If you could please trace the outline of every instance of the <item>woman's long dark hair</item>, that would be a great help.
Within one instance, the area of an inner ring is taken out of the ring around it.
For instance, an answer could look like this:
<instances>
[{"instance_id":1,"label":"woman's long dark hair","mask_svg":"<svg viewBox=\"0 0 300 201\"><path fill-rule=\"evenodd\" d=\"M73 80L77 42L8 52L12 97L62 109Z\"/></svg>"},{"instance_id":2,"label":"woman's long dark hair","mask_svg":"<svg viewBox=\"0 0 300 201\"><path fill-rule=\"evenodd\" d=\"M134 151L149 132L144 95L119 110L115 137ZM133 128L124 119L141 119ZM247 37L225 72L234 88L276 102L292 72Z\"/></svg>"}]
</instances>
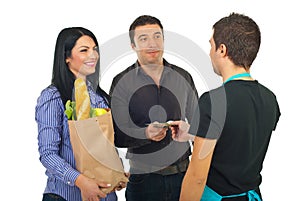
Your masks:
<instances>
[{"instance_id":1,"label":"woman's long dark hair","mask_svg":"<svg viewBox=\"0 0 300 201\"><path fill-rule=\"evenodd\" d=\"M59 34L57 38L55 49L54 58L53 71L51 84L55 86L58 90L61 96L64 106L67 100L72 100L72 96L74 84L76 78L69 68L66 62L66 58L71 57L71 52L77 41L80 37L86 35L91 37L94 41L97 47L98 46L98 42L95 36L92 32L85 28L81 27L69 27L71 28L66 28L62 30ZM87 76L87 80L91 82L94 88L98 93L100 88L99 85L100 63L98 60L96 67L95 73L91 74L92 75ZM98 51L99 54L99 50Z\"/></svg>"}]
</instances>

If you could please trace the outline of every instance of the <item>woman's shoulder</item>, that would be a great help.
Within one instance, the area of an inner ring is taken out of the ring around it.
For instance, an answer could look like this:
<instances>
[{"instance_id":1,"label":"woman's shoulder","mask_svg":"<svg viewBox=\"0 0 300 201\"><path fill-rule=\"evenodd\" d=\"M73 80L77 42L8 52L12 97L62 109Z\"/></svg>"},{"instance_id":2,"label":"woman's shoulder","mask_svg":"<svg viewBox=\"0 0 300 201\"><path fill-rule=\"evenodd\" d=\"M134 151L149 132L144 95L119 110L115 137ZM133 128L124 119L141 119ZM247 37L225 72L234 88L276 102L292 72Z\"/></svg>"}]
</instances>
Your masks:
<instances>
[{"instance_id":1,"label":"woman's shoulder","mask_svg":"<svg viewBox=\"0 0 300 201\"><path fill-rule=\"evenodd\" d=\"M60 94L58 90L55 86L51 85L49 85L49 86L42 90L39 97L38 98L39 101L43 101L42 102L51 100L60 98Z\"/></svg>"},{"instance_id":2,"label":"woman's shoulder","mask_svg":"<svg viewBox=\"0 0 300 201\"><path fill-rule=\"evenodd\" d=\"M54 86L52 85L50 85L48 86L41 91L41 95L52 96L60 96L58 89Z\"/></svg>"}]
</instances>

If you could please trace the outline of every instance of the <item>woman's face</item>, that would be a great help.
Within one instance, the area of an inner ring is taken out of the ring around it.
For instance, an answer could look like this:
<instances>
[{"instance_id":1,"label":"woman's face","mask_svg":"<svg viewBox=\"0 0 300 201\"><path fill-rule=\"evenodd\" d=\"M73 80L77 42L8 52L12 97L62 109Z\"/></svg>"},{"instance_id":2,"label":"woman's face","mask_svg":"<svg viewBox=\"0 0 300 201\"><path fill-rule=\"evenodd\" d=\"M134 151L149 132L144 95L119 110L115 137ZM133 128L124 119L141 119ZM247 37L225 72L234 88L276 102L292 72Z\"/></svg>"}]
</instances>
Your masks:
<instances>
[{"instance_id":1,"label":"woman's face","mask_svg":"<svg viewBox=\"0 0 300 201\"><path fill-rule=\"evenodd\" d=\"M71 71L77 78L80 77L85 79L87 75L89 75L95 72L95 68L97 63L99 59L99 54L97 51L97 47L94 41L91 37L85 35L81 37L77 40L77 41L71 52L71 56L66 59L66 62L68 66Z\"/></svg>"}]
</instances>

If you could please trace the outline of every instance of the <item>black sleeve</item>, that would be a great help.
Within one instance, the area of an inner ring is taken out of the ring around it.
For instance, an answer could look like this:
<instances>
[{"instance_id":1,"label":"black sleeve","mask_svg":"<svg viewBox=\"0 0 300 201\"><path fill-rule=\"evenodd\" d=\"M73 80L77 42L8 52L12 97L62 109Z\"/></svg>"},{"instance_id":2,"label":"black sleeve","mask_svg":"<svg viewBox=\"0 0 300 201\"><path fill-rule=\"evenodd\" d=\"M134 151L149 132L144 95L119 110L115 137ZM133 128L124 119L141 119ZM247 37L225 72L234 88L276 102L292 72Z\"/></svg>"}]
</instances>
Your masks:
<instances>
[{"instance_id":1,"label":"black sleeve","mask_svg":"<svg viewBox=\"0 0 300 201\"><path fill-rule=\"evenodd\" d=\"M273 130L275 130L278 122L281 115L281 114L278 102L277 101L276 97L274 94L275 99L276 109L276 113L275 117L276 115L275 119L276 118L274 122L274 125Z\"/></svg>"},{"instance_id":2,"label":"black sleeve","mask_svg":"<svg viewBox=\"0 0 300 201\"><path fill-rule=\"evenodd\" d=\"M185 108L186 113L185 116L188 120L188 122L191 122L192 119L195 111L197 107L198 98L198 93L196 88L192 77L190 73L189 73L185 70L184 69L177 66L173 65L174 70L176 71L185 79L188 86L187 87L187 92L188 90L187 97L187 102Z\"/></svg>"},{"instance_id":3,"label":"black sleeve","mask_svg":"<svg viewBox=\"0 0 300 201\"><path fill-rule=\"evenodd\" d=\"M188 74L188 82L190 85L190 89L188 95L186 109L186 118L187 118L190 123L192 119L195 111L196 111L198 99L198 93L195 86L194 82L190 74Z\"/></svg>"},{"instance_id":4,"label":"black sleeve","mask_svg":"<svg viewBox=\"0 0 300 201\"><path fill-rule=\"evenodd\" d=\"M128 108L129 105L128 100L128 93L126 90L126 84L118 84L121 76L116 76L113 80L110 91L111 101L111 107L115 133L115 144L117 147L128 148L133 148L143 146L152 142L146 138L145 133L145 128L141 128L132 123L129 115Z\"/></svg>"},{"instance_id":5,"label":"black sleeve","mask_svg":"<svg viewBox=\"0 0 300 201\"><path fill-rule=\"evenodd\" d=\"M226 115L226 98L224 88L217 90L204 93L199 99L198 104L198 108L194 114L193 118L189 132L194 135L205 138L212 139L218 139L220 136L224 126Z\"/></svg>"}]
</instances>

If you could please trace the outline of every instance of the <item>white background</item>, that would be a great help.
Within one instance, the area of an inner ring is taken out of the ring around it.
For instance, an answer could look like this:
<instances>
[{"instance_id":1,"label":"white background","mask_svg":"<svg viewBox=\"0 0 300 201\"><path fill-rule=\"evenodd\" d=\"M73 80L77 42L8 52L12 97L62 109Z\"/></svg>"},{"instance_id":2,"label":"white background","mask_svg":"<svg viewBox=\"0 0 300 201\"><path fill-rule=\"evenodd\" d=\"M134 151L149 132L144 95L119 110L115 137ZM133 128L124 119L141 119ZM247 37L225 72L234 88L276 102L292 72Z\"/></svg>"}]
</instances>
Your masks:
<instances>
[{"instance_id":1,"label":"white background","mask_svg":"<svg viewBox=\"0 0 300 201\"><path fill-rule=\"evenodd\" d=\"M252 67L252 76L272 90L277 96L282 114L279 123L271 141L262 172L263 178L261 189L265 201L284 200L299 200L298 192L299 170L299 124L299 91L298 76L300 67L298 61L299 45L299 10L295 1L286 0L282 1L231 0L221 1L214 0L206 1L169 1L159 0L145 1L141 0L125 1L54 0L50 1L24 0L1 1L0 12L0 19L1 27L0 36L1 76L0 80L1 136L0 146L1 160L0 179L1 197L8 198L14 200L22 199L34 201L41 200L46 181L45 170L39 161L39 157L37 149L37 128L34 118L34 111L37 98L43 88L50 84L51 79L54 48L56 37L61 29L72 26L82 26L91 30L97 37L100 45L122 34L127 33L130 24L139 15L148 14L158 17L166 30L178 33L192 40L208 53L210 47L208 41L211 35L211 28L214 22L234 11L246 14L253 18L259 25L262 33L262 42L260 51ZM101 87L107 91L111 85L110 80L116 72L134 62L135 57L131 57L127 61L115 63L116 71L106 73L101 83ZM119 193L119 200L124 201L124 189ZM176 60L171 58L165 57L172 62ZM204 92L201 88L199 94Z\"/></svg>"}]
</instances>

